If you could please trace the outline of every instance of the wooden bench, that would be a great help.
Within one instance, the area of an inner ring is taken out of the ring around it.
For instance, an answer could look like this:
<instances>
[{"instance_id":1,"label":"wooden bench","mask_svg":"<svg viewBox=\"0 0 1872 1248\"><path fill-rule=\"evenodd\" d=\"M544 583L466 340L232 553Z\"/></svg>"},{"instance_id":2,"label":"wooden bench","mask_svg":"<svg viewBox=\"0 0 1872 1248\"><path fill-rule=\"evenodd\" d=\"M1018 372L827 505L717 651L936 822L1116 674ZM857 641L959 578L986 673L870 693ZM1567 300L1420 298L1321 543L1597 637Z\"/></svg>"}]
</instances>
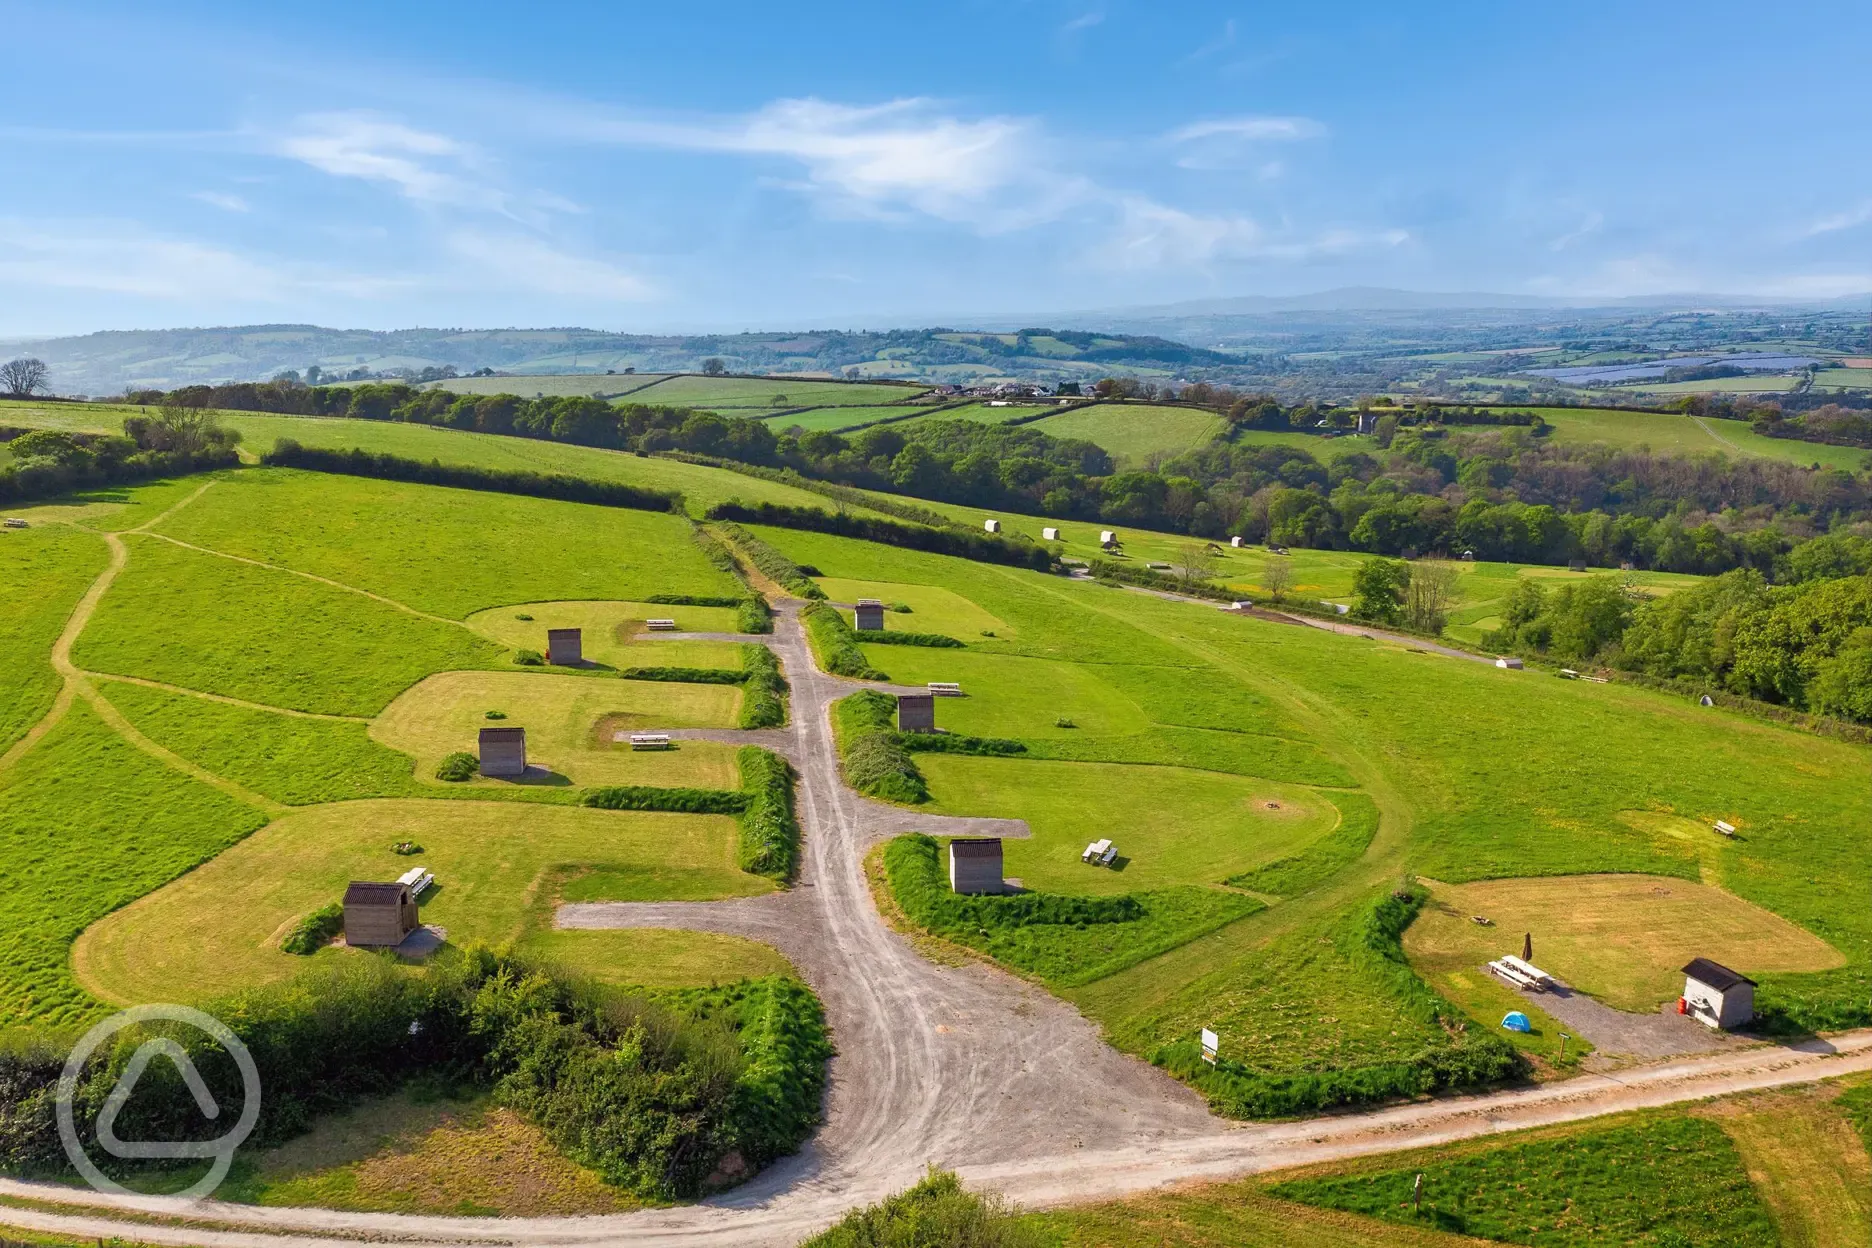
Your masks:
<instances>
[{"instance_id":1,"label":"wooden bench","mask_svg":"<svg viewBox=\"0 0 1872 1248\"><path fill-rule=\"evenodd\" d=\"M963 696L961 686L956 682L929 682L927 686L928 692L934 696L949 696L958 697Z\"/></svg>"},{"instance_id":2,"label":"wooden bench","mask_svg":"<svg viewBox=\"0 0 1872 1248\"><path fill-rule=\"evenodd\" d=\"M648 749L670 749L672 744L672 739L668 733L631 733L630 738L630 745L633 750Z\"/></svg>"},{"instance_id":3,"label":"wooden bench","mask_svg":"<svg viewBox=\"0 0 1872 1248\"><path fill-rule=\"evenodd\" d=\"M661 618L646 620L646 628L652 631L675 631L678 623L673 619Z\"/></svg>"}]
</instances>

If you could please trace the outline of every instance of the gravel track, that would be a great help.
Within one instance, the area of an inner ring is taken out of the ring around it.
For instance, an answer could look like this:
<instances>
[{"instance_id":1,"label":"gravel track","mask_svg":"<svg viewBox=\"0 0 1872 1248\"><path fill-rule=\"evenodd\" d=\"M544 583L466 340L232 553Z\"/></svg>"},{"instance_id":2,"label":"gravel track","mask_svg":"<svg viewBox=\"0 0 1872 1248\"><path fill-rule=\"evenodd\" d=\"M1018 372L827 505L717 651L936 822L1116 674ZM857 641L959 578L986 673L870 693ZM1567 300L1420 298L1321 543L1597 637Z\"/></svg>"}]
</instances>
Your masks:
<instances>
[{"instance_id":1,"label":"gravel track","mask_svg":"<svg viewBox=\"0 0 1872 1248\"><path fill-rule=\"evenodd\" d=\"M479 1218L356 1213L102 1194L0 1179L0 1196L35 1201L46 1208L0 1207L0 1223L72 1238L124 1237L146 1243L232 1248L337 1247L366 1239L425 1244L727 1246L795 1244L850 1209L908 1185L931 1163L956 1168L967 1181L1036 1205L1110 1198L1185 1179L1222 1178L1872 1070L1872 1030L1788 1047L1754 1047L1475 1097L1444 1098L1293 1123L1236 1125L1211 1117L1193 1091L1103 1043L1091 1023L1045 991L981 963L942 967L919 956L876 912L863 870L868 845L899 830L993 826L1000 835L1019 835L1009 821L950 820L868 802L841 782L827 713L832 702L860 684L827 676L814 668L792 603L784 606L771 640L792 685L793 726L779 731L800 771L799 810L805 840L799 883L787 892L728 902L566 906L557 920L564 927L674 926L754 935L787 953L824 1001L839 1051L831 1065L826 1124L805 1149L731 1192L700 1205L580 1218ZM126 1223L111 1213L189 1221Z\"/></svg>"}]
</instances>

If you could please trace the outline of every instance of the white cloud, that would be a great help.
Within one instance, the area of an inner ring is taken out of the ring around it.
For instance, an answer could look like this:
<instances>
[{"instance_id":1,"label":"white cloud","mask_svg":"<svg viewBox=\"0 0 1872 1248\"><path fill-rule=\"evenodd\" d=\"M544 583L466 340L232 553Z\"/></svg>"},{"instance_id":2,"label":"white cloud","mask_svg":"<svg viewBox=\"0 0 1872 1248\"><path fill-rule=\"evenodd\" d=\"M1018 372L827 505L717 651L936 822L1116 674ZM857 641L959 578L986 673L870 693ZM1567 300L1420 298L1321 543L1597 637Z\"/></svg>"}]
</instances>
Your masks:
<instances>
[{"instance_id":1,"label":"white cloud","mask_svg":"<svg viewBox=\"0 0 1872 1248\"><path fill-rule=\"evenodd\" d=\"M1595 210L1588 212L1576 227L1553 239L1549 244L1549 249L1553 251L1562 251L1584 238L1598 231L1604 222L1603 214Z\"/></svg>"},{"instance_id":2,"label":"white cloud","mask_svg":"<svg viewBox=\"0 0 1872 1248\"><path fill-rule=\"evenodd\" d=\"M783 158L803 166L806 179L798 184L848 211L884 216L908 209L938 219L1001 231L1050 220L1085 191L1083 179L1055 176L1045 167L1049 153L1036 125L1030 120L999 116L967 120L939 113L931 100L912 98L863 107L806 98L777 100L746 116L686 122L598 118L572 122L588 138L631 145Z\"/></svg>"},{"instance_id":3,"label":"white cloud","mask_svg":"<svg viewBox=\"0 0 1872 1248\"><path fill-rule=\"evenodd\" d=\"M563 251L534 237L522 234L491 234L473 230L457 230L446 239L450 251L474 269L469 285L482 288L489 286L561 296L638 302L656 297L657 292L650 282L604 261Z\"/></svg>"},{"instance_id":4,"label":"white cloud","mask_svg":"<svg viewBox=\"0 0 1872 1248\"><path fill-rule=\"evenodd\" d=\"M1237 34L1237 24L1232 18L1225 21L1222 31L1219 35L1203 44L1185 58L1185 62L1196 62L1235 46Z\"/></svg>"},{"instance_id":5,"label":"white cloud","mask_svg":"<svg viewBox=\"0 0 1872 1248\"><path fill-rule=\"evenodd\" d=\"M487 162L475 148L438 133L420 130L369 112L334 112L301 117L298 130L277 140L277 152L332 175L385 184L417 203L472 209L512 215L513 197L485 176Z\"/></svg>"},{"instance_id":6,"label":"white cloud","mask_svg":"<svg viewBox=\"0 0 1872 1248\"><path fill-rule=\"evenodd\" d=\"M1177 165L1185 169L1211 171L1235 169L1255 165L1265 171L1267 165L1259 153L1263 145L1306 141L1326 136L1327 127L1314 119L1296 116L1251 115L1201 121L1188 124L1164 136L1164 141L1180 149Z\"/></svg>"},{"instance_id":7,"label":"white cloud","mask_svg":"<svg viewBox=\"0 0 1872 1248\"><path fill-rule=\"evenodd\" d=\"M1846 211L1816 220L1804 232L1804 237L1812 237L1854 228L1872 221L1872 200L1867 200L1855 207Z\"/></svg>"},{"instance_id":8,"label":"white cloud","mask_svg":"<svg viewBox=\"0 0 1872 1248\"><path fill-rule=\"evenodd\" d=\"M1097 256L1106 266L1124 269L1191 267L1222 261L1266 261L1299 262L1352 251L1399 246L1409 241L1409 234L1402 230L1365 231L1337 228L1306 235L1272 230L1243 215L1191 213L1139 195L1120 199L1121 221L1118 231Z\"/></svg>"},{"instance_id":9,"label":"white cloud","mask_svg":"<svg viewBox=\"0 0 1872 1248\"><path fill-rule=\"evenodd\" d=\"M1172 132L1165 137L1172 143L1185 143L1218 137L1257 142L1305 140L1324 136L1328 131L1323 123L1306 117L1254 115L1194 122Z\"/></svg>"},{"instance_id":10,"label":"white cloud","mask_svg":"<svg viewBox=\"0 0 1872 1248\"><path fill-rule=\"evenodd\" d=\"M0 285L44 289L81 290L176 301L283 302L311 292L333 292L367 297L406 285L397 279L280 266L195 240L158 235L134 224L114 221L41 223L0 218Z\"/></svg>"},{"instance_id":11,"label":"white cloud","mask_svg":"<svg viewBox=\"0 0 1872 1248\"><path fill-rule=\"evenodd\" d=\"M1787 298L1811 298L1824 299L1872 293L1872 270L1854 273L1826 273L1792 274L1770 278L1753 286L1755 291L1762 294Z\"/></svg>"},{"instance_id":12,"label":"white cloud","mask_svg":"<svg viewBox=\"0 0 1872 1248\"><path fill-rule=\"evenodd\" d=\"M1097 26L1105 20L1103 12L1092 11L1070 20L1061 27L1061 34L1068 35Z\"/></svg>"},{"instance_id":13,"label":"white cloud","mask_svg":"<svg viewBox=\"0 0 1872 1248\"><path fill-rule=\"evenodd\" d=\"M191 193L191 198L228 212L245 213L250 212L250 206L246 200L238 195L212 191L198 191Z\"/></svg>"}]
</instances>

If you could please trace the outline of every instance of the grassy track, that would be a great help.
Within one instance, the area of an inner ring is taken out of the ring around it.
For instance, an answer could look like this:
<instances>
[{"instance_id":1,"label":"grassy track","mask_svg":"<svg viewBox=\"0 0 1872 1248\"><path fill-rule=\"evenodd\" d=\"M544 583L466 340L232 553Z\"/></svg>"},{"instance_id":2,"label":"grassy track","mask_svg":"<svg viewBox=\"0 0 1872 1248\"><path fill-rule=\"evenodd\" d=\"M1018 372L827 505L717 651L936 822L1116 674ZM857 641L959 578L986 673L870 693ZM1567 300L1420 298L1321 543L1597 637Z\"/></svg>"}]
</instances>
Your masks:
<instances>
[{"instance_id":1,"label":"grassy track","mask_svg":"<svg viewBox=\"0 0 1872 1248\"><path fill-rule=\"evenodd\" d=\"M1173 455L1205 445L1221 433L1225 425L1221 417L1204 409L1151 405L1093 404L1038 421L1032 427L1053 437L1086 439L1106 449L1122 467L1141 467L1152 455Z\"/></svg>"},{"instance_id":2,"label":"grassy track","mask_svg":"<svg viewBox=\"0 0 1872 1248\"><path fill-rule=\"evenodd\" d=\"M206 548L320 575L447 618L459 619L477 610L509 603L571 599L636 599L655 592L734 595L739 586L707 562L689 536L689 522L671 515L287 470L238 472L159 528L163 534Z\"/></svg>"},{"instance_id":3,"label":"grassy track","mask_svg":"<svg viewBox=\"0 0 1872 1248\"><path fill-rule=\"evenodd\" d=\"M50 666L50 652L75 605L109 560L105 544L96 537L65 525L43 525L23 531L6 531L0 538L0 653L6 657L0 664L0 754L4 754L51 706L61 682Z\"/></svg>"},{"instance_id":4,"label":"grassy track","mask_svg":"<svg viewBox=\"0 0 1872 1248\"><path fill-rule=\"evenodd\" d=\"M614 680L534 671L512 670L501 672L445 671L424 679L389 706L370 728L372 739L417 760L417 775L427 779L444 756L458 751L475 752L478 730L491 725L486 712L501 712L499 726L526 728L529 767L539 769L522 782L477 777L470 786L506 789L518 784L551 786L629 784L727 789L739 787L733 747L704 741L684 741L665 751L635 751L614 741L616 732L651 728L734 727L742 691L736 686Z\"/></svg>"},{"instance_id":5,"label":"grassy track","mask_svg":"<svg viewBox=\"0 0 1872 1248\"><path fill-rule=\"evenodd\" d=\"M1846 1248L1872 1243L1872 1161L1847 1120L1829 1098L1830 1089L1802 1089L1715 1102L1701 1112L1724 1130L1743 1160L1752 1182L1774 1219L1782 1244L1802 1248Z\"/></svg>"},{"instance_id":6,"label":"grassy track","mask_svg":"<svg viewBox=\"0 0 1872 1248\"><path fill-rule=\"evenodd\" d=\"M372 715L430 671L496 663L502 652L463 628L426 620L368 598L288 573L185 549L152 536L131 536L131 562L108 593L73 651L78 666L97 671L136 676L295 710L344 715Z\"/></svg>"},{"instance_id":7,"label":"grassy track","mask_svg":"<svg viewBox=\"0 0 1872 1248\"><path fill-rule=\"evenodd\" d=\"M87 987L109 1001L204 999L244 985L284 979L306 964L303 958L279 951L276 943L299 917L340 897L350 879L394 879L415 861L436 874L438 885L423 898L423 920L446 928L453 943L496 945L521 938L537 920L536 890L553 887L549 874L577 867L601 867L621 884L614 890L681 899L753 895L772 890L772 882L737 869L735 824L727 817L615 812L525 803L385 800L313 807L276 821L196 870L88 929L73 950L73 966ZM407 839L422 845L425 853L413 860L393 854L391 846Z\"/></svg>"},{"instance_id":8,"label":"grassy track","mask_svg":"<svg viewBox=\"0 0 1872 1248\"><path fill-rule=\"evenodd\" d=\"M0 1023L75 1023L94 1015L99 1007L73 979L66 960L70 940L85 926L222 851L264 822L262 813L178 773L122 741L81 701L33 750L0 777L0 858L7 866L0 885Z\"/></svg>"}]
</instances>

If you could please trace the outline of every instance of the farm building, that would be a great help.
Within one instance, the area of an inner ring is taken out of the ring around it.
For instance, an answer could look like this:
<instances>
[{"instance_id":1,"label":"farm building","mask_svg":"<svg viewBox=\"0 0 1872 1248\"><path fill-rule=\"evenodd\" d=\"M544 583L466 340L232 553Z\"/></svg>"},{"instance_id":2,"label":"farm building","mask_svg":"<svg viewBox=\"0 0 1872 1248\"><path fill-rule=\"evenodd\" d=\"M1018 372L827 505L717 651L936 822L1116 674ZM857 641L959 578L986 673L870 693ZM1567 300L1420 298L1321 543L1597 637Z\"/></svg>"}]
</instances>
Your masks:
<instances>
[{"instance_id":1,"label":"farm building","mask_svg":"<svg viewBox=\"0 0 1872 1248\"><path fill-rule=\"evenodd\" d=\"M1002 841L997 838L958 838L949 843L949 874L952 891L959 894L997 894L1004 891Z\"/></svg>"},{"instance_id":2,"label":"farm building","mask_svg":"<svg viewBox=\"0 0 1872 1248\"><path fill-rule=\"evenodd\" d=\"M1117 536L1115 531L1104 530L1100 532L1099 541L1102 547L1109 548L1117 544Z\"/></svg>"},{"instance_id":3,"label":"farm building","mask_svg":"<svg viewBox=\"0 0 1872 1248\"><path fill-rule=\"evenodd\" d=\"M1230 539L1230 546L1233 548L1240 548L1244 546L1244 539L1239 536L1232 536Z\"/></svg>"},{"instance_id":4,"label":"farm building","mask_svg":"<svg viewBox=\"0 0 1872 1248\"><path fill-rule=\"evenodd\" d=\"M854 612L856 629L863 631L880 631L884 629L884 606L880 600L872 599L861 599L856 603Z\"/></svg>"},{"instance_id":5,"label":"farm building","mask_svg":"<svg viewBox=\"0 0 1872 1248\"><path fill-rule=\"evenodd\" d=\"M1524 668L1523 660L1510 656L1503 656L1496 659L1495 664L1498 668L1512 670L1520 670Z\"/></svg>"},{"instance_id":6,"label":"farm building","mask_svg":"<svg viewBox=\"0 0 1872 1248\"><path fill-rule=\"evenodd\" d=\"M569 666L582 664L582 631L577 628L548 629L548 662L553 665Z\"/></svg>"},{"instance_id":7,"label":"farm building","mask_svg":"<svg viewBox=\"0 0 1872 1248\"><path fill-rule=\"evenodd\" d=\"M488 727L479 730L479 771L484 776L508 777L523 775L527 770L524 727Z\"/></svg>"},{"instance_id":8,"label":"farm building","mask_svg":"<svg viewBox=\"0 0 1872 1248\"><path fill-rule=\"evenodd\" d=\"M1043 540L1052 541L1056 541L1061 540L1061 530L1057 527L1043 527Z\"/></svg>"},{"instance_id":9,"label":"farm building","mask_svg":"<svg viewBox=\"0 0 1872 1248\"><path fill-rule=\"evenodd\" d=\"M354 947L396 947L419 926L418 908L410 887L402 883L354 882L349 884L343 899L344 936L347 945Z\"/></svg>"},{"instance_id":10,"label":"farm building","mask_svg":"<svg viewBox=\"0 0 1872 1248\"><path fill-rule=\"evenodd\" d=\"M1683 968L1686 980L1680 1011L1712 1028L1726 1030L1745 1025L1754 1018L1754 981L1728 968L1699 956Z\"/></svg>"},{"instance_id":11,"label":"farm building","mask_svg":"<svg viewBox=\"0 0 1872 1248\"><path fill-rule=\"evenodd\" d=\"M1000 521L993 519L989 519L984 522L984 527L985 531L991 534L998 534L1001 530L1001 525Z\"/></svg>"},{"instance_id":12,"label":"farm building","mask_svg":"<svg viewBox=\"0 0 1872 1248\"><path fill-rule=\"evenodd\" d=\"M904 694L897 697L898 730L907 732L916 731L935 731L935 697L931 694Z\"/></svg>"}]
</instances>

